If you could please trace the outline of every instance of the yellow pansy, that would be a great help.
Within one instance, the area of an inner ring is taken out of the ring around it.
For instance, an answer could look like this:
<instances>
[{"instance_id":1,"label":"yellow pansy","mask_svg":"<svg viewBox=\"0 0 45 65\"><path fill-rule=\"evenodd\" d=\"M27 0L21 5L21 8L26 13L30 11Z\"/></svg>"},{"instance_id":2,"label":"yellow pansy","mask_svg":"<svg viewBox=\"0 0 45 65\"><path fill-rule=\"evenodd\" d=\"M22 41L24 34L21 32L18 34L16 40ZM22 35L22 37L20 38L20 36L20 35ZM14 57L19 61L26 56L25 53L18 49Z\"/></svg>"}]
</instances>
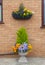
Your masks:
<instances>
[{"instance_id":1,"label":"yellow pansy","mask_svg":"<svg viewBox=\"0 0 45 65\"><path fill-rule=\"evenodd\" d=\"M17 42L16 47L19 48L20 44L18 43Z\"/></svg>"},{"instance_id":2,"label":"yellow pansy","mask_svg":"<svg viewBox=\"0 0 45 65\"><path fill-rule=\"evenodd\" d=\"M30 12L30 10L27 10L27 12Z\"/></svg>"},{"instance_id":3,"label":"yellow pansy","mask_svg":"<svg viewBox=\"0 0 45 65\"><path fill-rule=\"evenodd\" d=\"M14 46L13 51L16 52L17 50L16 46L15 48Z\"/></svg>"},{"instance_id":4,"label":"yellow pansy","mask_svg":"<svg viewBox=\"0 0 45 65\"><path fill-rule=\"evenodd\" d=\"M27 14L28 15L29 15L28 11Z\"/></svg>"},{"instance_id":5,"label":"yellow pansy","mask_svg":"<svg viewBox=\"0 0 45 65\"><path fill-rule=\"evenodd\" d=\"M16 46L13 46L12 48L15 53L17 49Z\"/></svg>"},{"instance_id":6,"label":"yellow pansy","mask_svg":"<svg viewBox=\"0 0 45 65\"><path fill-rule=\"evenodd\" d=\"M32 13L32 11L28 10L27 11L27 12Z\"/></svg>"},{"instance_id":7,"label":"yellow pansy","mask_svg":"<svg viewBox=\"0 0 45 65\"><path fill-rule=\"evenodd\" d=\"M27 13L22 14L25 16L26 14Z\"/></svg>"},{"instance_id":8,"label":"yellow pansy","mask_svg":"<svg viewBox=\"0 0 45 65\"><path fill-rule=\"evenodd\" d=\"M16 50L12 50L15 52L16 52Z\"/></svg>"},{"instance_id":9,"label":"yellow pansy","mask_svg":"<svg viewBox=\"0 0 45 65\"><path fill-rule=\"evenodd\" d=\"M25 11L28 9L24 8L24 12Z\"/></svg>"},{"instance_id":10,"label":"yellow pansy","mask_svg":"<svg viewBox=\"0 0 45 65\"><path fill-rule=\"evenodd\" d=\"M32 49L32 45L29 44L28 47L30 49Z\"/></svg>"}]
</instances>

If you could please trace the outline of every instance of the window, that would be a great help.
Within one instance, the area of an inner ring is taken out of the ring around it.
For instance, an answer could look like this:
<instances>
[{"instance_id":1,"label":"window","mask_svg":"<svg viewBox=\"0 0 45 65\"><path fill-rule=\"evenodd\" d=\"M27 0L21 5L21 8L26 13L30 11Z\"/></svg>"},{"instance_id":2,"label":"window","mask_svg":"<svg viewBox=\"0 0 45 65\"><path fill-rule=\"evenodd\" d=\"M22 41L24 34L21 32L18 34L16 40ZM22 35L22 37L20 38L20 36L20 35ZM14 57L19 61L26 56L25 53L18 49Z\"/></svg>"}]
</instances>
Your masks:
<instances>
[{"instance_id":1,"label":"window","mask_svg":"<svg viewBox=\"0 0 45 65\"><path fill-rule=\"evenodd\" d=\"M4 22L3 21L3 11L2 4L2 0L0 0L0 23Z\"/></svg>"},{"instance_id":2,"label":"window","mask_svg":"<svg viewBox=\"0 0 45 65\"><path fill-rule=\"evenodd\" d=\"M45 0L42 0L42 26L44 26L45 28Z\"/></svg>"}]
</instances>

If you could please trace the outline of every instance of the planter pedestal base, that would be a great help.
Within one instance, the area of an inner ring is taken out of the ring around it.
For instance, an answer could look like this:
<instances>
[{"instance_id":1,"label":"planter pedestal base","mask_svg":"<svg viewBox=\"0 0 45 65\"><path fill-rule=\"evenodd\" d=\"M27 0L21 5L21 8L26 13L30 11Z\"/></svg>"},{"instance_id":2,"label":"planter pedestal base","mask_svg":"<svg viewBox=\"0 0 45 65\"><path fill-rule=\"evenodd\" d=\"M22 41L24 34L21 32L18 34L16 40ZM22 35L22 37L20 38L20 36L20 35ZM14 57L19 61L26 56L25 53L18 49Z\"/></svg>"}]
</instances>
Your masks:
<instances>
[{"instance_id":1,"label":"planter pedestal base","mask_svg":"<svg viewBox=\"0 0 45 65\"><path fill-rule=\"evenodd\" d=\"M22 62L27 63L28 61L26 57L24 56L23 56L19 58L18 62Z\"/></svg>"}]
</instances>

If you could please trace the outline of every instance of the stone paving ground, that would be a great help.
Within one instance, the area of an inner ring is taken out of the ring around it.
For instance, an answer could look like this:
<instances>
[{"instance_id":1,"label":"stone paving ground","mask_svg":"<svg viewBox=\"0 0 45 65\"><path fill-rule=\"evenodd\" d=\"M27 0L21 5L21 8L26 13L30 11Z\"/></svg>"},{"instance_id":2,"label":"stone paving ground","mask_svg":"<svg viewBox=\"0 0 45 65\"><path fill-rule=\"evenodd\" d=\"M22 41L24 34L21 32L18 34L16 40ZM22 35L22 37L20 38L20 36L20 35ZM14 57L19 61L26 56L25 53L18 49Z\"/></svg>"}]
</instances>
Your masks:
<instances>
[{"instance_id":1,"label":"stone paving ground","mask_svg":"<svg viewBox=\"0 0 45 65\"><path fill-rule=\"evenodd\" d=\"M0 65L45 65L45 58L28 58L28 63L18 63L18 58L0 58Z\"/></svg>"}]
</instances>

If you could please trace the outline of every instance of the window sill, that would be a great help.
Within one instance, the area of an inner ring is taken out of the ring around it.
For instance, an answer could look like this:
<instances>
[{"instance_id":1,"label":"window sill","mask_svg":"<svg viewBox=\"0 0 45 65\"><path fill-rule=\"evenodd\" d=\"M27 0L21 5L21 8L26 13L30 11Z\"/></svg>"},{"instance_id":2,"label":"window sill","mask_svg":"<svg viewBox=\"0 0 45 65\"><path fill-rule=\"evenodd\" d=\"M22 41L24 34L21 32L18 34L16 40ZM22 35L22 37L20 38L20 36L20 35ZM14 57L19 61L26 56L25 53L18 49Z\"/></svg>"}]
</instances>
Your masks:
<instances>
[{"instance_id":1,"label":"window sill","mask_svg":"<svg viewBox=\"0 0 45 65\"><path fill-rule=\"evenodd\" d=\"M4 22L0 22L0 24L4 24Z\"/></svg>"},{"instance_id":2,"label":"window sill","mask_svg":"<svg viewBox=\"0 0 45 65\"><path fill-rule=\"evenodd\" d=\"M45 25L43 25L39 28L45 28Z\"/></svg>"}]
</instances>

